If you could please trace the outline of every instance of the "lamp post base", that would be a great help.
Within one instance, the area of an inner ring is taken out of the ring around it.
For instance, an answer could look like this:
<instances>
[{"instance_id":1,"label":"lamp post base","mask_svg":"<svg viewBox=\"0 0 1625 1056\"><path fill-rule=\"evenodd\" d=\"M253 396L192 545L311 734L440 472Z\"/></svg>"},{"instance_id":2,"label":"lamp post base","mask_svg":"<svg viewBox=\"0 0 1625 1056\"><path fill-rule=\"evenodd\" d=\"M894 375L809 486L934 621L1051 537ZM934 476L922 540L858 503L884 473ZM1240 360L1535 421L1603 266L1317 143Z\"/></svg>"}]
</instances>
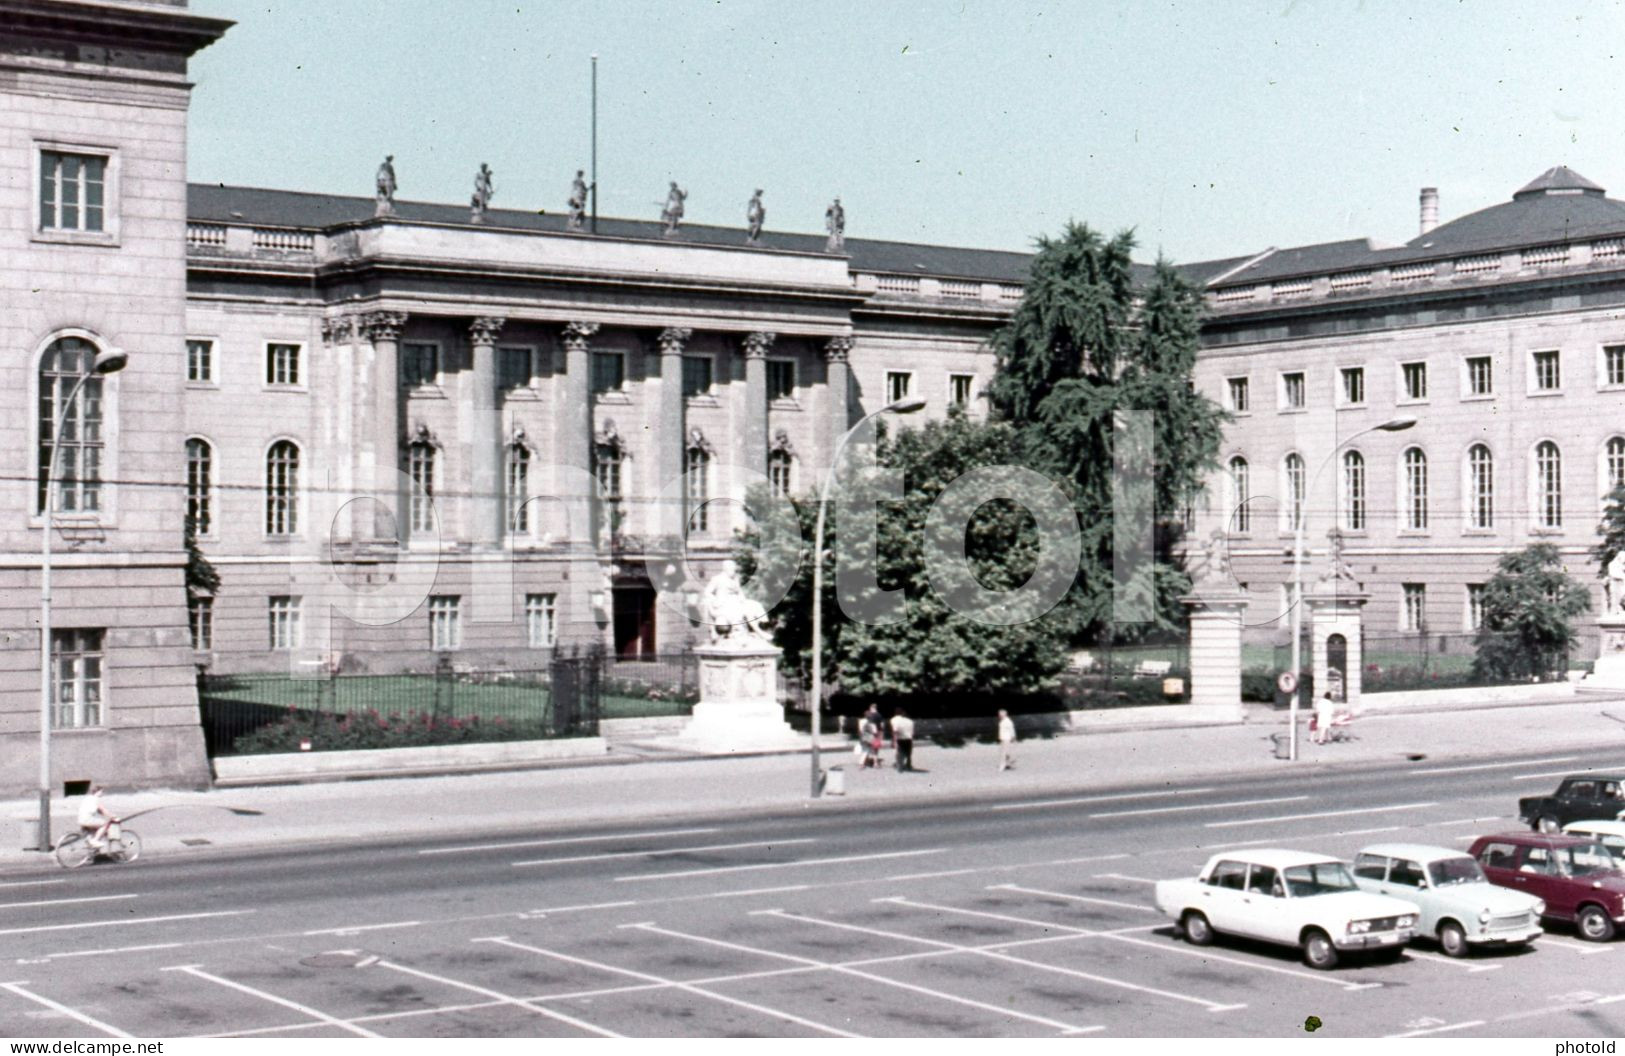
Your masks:
<instances>
[{"instance_id":1,"label":"lamp post base","mask_svg":"<svg viewBox=\"0 0 1625 1056\"><path fill-rule=\"evenodd\" d=\"M40 789L39 795L37 833L35 850L42 852L49 852L52 848L50 805L50 793L48 789Z\"/></svg>"}]
</instances>

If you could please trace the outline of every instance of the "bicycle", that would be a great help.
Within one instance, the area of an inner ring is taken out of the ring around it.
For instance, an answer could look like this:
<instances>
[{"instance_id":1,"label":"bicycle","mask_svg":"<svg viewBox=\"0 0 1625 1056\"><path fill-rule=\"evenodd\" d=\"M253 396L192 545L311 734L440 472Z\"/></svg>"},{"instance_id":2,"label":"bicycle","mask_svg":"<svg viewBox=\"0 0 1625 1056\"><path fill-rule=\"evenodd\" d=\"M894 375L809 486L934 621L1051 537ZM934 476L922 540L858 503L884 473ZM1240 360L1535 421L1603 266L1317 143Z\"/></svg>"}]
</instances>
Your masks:
<instances>
[{"instance_id":1,"label":"bicycle","mask_svg":"<svg viewBox=\"0 0 1625 1056\"><path fill-rule=\"evenodd\" d=\"M108 827L106 844L100 848L93 847L83 831L72 831L64 834L55 844L54 854L59 865L67 869L79 868L100 856L121 864L135 861L141 853L141 842L139 836L132 830L124 828L115 822Z\"/></svg>"}]
</instances>

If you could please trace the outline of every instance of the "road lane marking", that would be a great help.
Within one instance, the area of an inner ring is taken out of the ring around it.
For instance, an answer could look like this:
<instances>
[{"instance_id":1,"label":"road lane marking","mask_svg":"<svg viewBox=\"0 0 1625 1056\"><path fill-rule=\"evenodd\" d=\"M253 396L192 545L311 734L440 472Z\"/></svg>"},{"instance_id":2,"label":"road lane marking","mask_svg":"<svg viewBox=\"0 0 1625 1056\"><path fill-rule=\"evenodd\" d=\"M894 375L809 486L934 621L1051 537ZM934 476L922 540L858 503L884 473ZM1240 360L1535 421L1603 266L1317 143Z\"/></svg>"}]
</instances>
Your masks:
<instances>
[{"instance_id":1,"label":"road lane marking","mask_svg":"<svg viewBox=\"0 0 1625 1056\"><path fill-rule=\"evenodd\" d=\"M1345 837L1350 836L1377 834L1405 830L1411 830L1419 827L1412 825L1396 825L1354 830L1345 830L1330 834L1326 838L1337 836Z\"/></svg>"},{"instance_id":2,"label":"road lane marking","mask_svg":"<svg viewBox=\"0 0 1625 1056\"><path fill-rule=\"evenodd\" d=\"M996 804L989 807L990 811L1008 811L1120 801L1139 799L1162 798L1185 795L1193 795L1214 792L1215 788L1206 787L1190 789L1092 796L1017 803Z\"/></svg>"},{"instance_id":3,"label":"road lane marking","mask_svg":"<svg viewBox=\"0 0 1625 1056\"><path fill-rule=\"evenodd\" d=\"M971 916L1022 924L1047 930L1067 932L1075 936L1098 937L1178 954L1198 957L1206 961L1219 961L1245 967L1314 981L1350 991L1371 989L1381 987L1381 983L1347 983L1327 976L1268 964L1258 964L1214 953L1209 949L1188 949L1131 937L1118 931L1096 931L1028 918L921 902L903 897L890 897L873 900L877 902L887 902L918 909Z\"/></svg>"},{"instance_id":4,"label":"road lane marking","mask_svg":"<svg viewBox=\"0 0 1625 1056\"><path fill-rule=\"evenodd\" d=\"M1610 772L1625 769L1625 764L1613 763L1590 766L1579 766L1561 771L1555 771L1516 775L1511 776L1509 780L1520 781L1548 779L1556 777L1560 778L1578 774L1594 773L1600 771L1606 771Z\"/></svg>"},{"instance_id":5,"label":"road lane marking","mask_svg":"<svg viewBox=\"0 0 1625 1056\"><path fill-rule=\"evenodd\" d=\"M115 1037L128 1039L135 1036L69 1007L25 989L27 980L0 984L0 988L23 998L41 1005L68 1016L81 1023Z\"/></svg>"},{"instance_id":6,"label":"road lane marking","mask_svg":"<svg viewBox=\"0 0 1625 1056\"><path fill-rule=\"evenodd\" d=\"M0 883L0 889L21 887L46 886L59 885L65 883L65 880L59 879L49 879L45 880L20 881Z\"/></svg>"},{"instance_id":7,"label":"road lane marking","mask_svg":"<svg viewBox=\"0 0 1625 1056\"><path fill-rule=\"evenodd\" d=\"M1102 905L1145 912L1158 913L1157 909L1145 905L1072 894L1062 893L1024 887L1013 884L989 885L988 890L1005 890L1071 901Z\"/></svg>"},{"instance_id":8,"label":"road lane marking","mask_svg":"<svg viewBox=\"0 0 1625 1056\"><path fill-rule=\"evenodd\" d=\"M1309 794L1248 800L1154 808L1145 808L1093 813L1089 815L1089 819L1101 819L1136 816L1157 815L1191 811L1202 811L1306 801L1310 799Z\"/></svg>"},{"instance_id":9,"label":"road lane marking","mask_svg":"<svg viewBox=\"0 0 1625 1056\"><path fill-rule=\"evenodd\" d=\"M628 977L675 988L687 993L751 1011L772 1018L790 1022L837 1037L856 1038L863 1036L779 1010L704 989L696 985L644 972L622 968L513 941L501 936L483 941L607 973L624 975Z\"/></svg>"},{"instance_id":10,"label":"road lane marking","mask_svg":"<svg viewBox=\"0 0 1625 1056\"><path fill-rule=\"evenodd\" d=\"M1117 873L1103 873L1101 874L1094 874L1093 878L1104 878L1115 879L1145 884L1155 884L1160 882L1154 879L1140 877Z\"/></svg>"},{"instance_id":11,"label":"road lane marking","mask_svg":"<svg viewBox=\"0 0 1625 1056\"><path fill-rule=\"evenodd\" d=\"M985 871L1002 871L1039 866L1070 865L1119 860L1131 857L1127 852L1114 854L1090 856L1056 860L1046 862L987 867Z\"/></svg>"},{"instance_id":12,"label":"road lane marking","mask_svg":"<svg viewBox=\"0 0 1625 1056\"><path fill-rule=\"evenodd\" d=\"M1003 1017L1011 1017L1049 1027L1067 1035L1100 1031L1105 1029L1104 1025L1082 1027L1056 1020L935 990L842 965L743 945L666 929L651 923L639 923L620 926L710 945L767 958L772 958L861 978L882 985L896 988L975 1008Z\"/></svg>"},{"instance_id":13,"label":"road lane marking","mask_svg":"<svg viewBox=\"0 0 1625 1056\"><path fill-rule=\"evenodd\" d=\"M1244 826L1357 815L1421 809L1437 806L1437 802L1419 802L1376 807L1314 812L1297 815L1287 815L1264 818L1242 819L1205 823L1206 828L1227 828Z\"/></svg>"},{"instance_id":14,"label":"road lane marking","mask_svg":"<svg viewBox=\"0 0 1625 1056\"><path fill-rule=\"evenodd\" d=\"M1437 1033L1465 1029L1485 1025L1485 1020L1472 1020L1434 1027L1430 1027L1396 1034L1388 1035L1388 1037L1397 1038L1419 1037Z\"/></svg>"},{"instance_id":15,"label":"road lane marking","mask_svg":"<svg viewBox=\"0 0 1625 1056\"><path fill-rule=\"evenodd\" d=\"M132 899L140 897L137 893L109 895L7 903L0 903L0 910L98 902Z\"/></svg>"},{"instance_id":16,"label":"road lane marking","mask_svg":"<svg viewBox=\"0 0 1625 1056\"><path fill-rule=\"evenodd\" d=\"M197 965L182 965L163 968L165 972L181 972L298 1012L320 1022L349 1032L361 1037L380 1039L381 1035L305 1005L201 970Z\"/></svg>"},{"instance_id":17,"label":"road lane marking","mask_svg":"<svg viewBox=\"0 0 1625 1056\"><path fill-rule=\"evenodd\" d=\"M896 875L884 878L885 881L894 881L899 882L949 877L976 873L984 870L973 868L961 869L932 872Z\"/></svg>"},{"instance_id":18,"label":"road lane marking","mask_svg":"<svg viewBox=\"0 0 1625 1056\"><path fill-rule=\"evenodd\" d=\"M585 1032L602 1037L619 1038L625 1036L574 1017L542 1006L530 1000L515 997L488 988L433 974L385 960L378 962L378 967L394 971L483 995L503 1003L526 1009L542 1016L574 1027Z\"/></svg>"},{"instance_id":19,"label":"road lane marking","mask_svg":"<svg viewBox=\"0 0 1625 1056\"><path fill-rule=\"evenodd\" d=\"M679 836L712 834L723 830L715 827L704 827L620 834L612 834L577 837L552 838L418 850L417 854L426 856L469 853L491 850L504 850L530 847L551 846L642 839L650 839Z\"/></svg>"},{"instance_id":20,"label":"road lane marking","mask_svg":"<svg viewBox=\"0 0 1625 1056\"><path fill-rule=\"evenodd\" d=\"M519 915L524 916L585 911L630 907L640 904L635 900L576 905L538 909L526 911Z\"/></svg>"},{"instance_id":21,"label":"road lane marking","mask_svg":"<svg viewBox=\"0 0 1625 1056\"><path fill-rule=\"evenodd\" d=\"M787 839L756 841L663 849L620 852L512 862L513 867L521 867L630 859L635 858L654 858L694 853L705 853L728 850L798 845L817 842L815 838L793 838Z\"/></svg>"},{"instance_id":22,"label":"road lane marking","mask_svg":"<svg viewBox=\"0 0 1625 1056\"><path fill-rule=\"evenodd\" d=\"M871 861L948 853L946 848L810 859L805 859L783 862L717 867L649 874L640 874L614 877L614 882L630 882L690 877L748 871Z\"/></svg>"},{"instance_id":23,"label":"road lane marking","mask_svg":"<svg viewBox=\"0 0 1625 1056\"><path fill-rule=\"evenodd\" d=\"M1431 768L1411 771L1411 775L1439 775L1499 769L1514 769L1531 765L1565 762L1580 758L1579 756L1563 756L1519 761Z\"/></svg>"},{"instance_id":24,"label":"road lane marking","mask_svg":"<svg viewBox=\"0 0 1625 1056\"><path fill-rule=\"evenodd\" d=\"M0 936L9 935L116 926L123 927L131 925L234 916L254 914L256 910L234 910L160 916L119 920L101 920L67 924L48 925L0 930Z\"/></svg>"},{"instance_id":25,"label":"road lane marking","mask_svg":"<svg viewBox=\"0 0 1625 1056\"><path fill-rule=\"evenodd\" d=\"M46 955L37 960L42 963L52 960L88 956L108 955L133 952L145 952L163 949L171 949L183 947L184 943L159 943L124 947L56 953Z\"/></svg>"},{"instance_id":26,"label":"road lane marking","mask_svg":"<svg viewBox=\"0 0 1625 1056\"><path fill-rule=\"evenodd\" d=\"M351 935L366 931L386 930L422 926L422 921L407 921L369 925L359 925L307 931L300 933L304 936L337 935Z\"/></svg>"},{"instance_id":27,"label":"road lane marking","mask_svg":"<svg viewBox=\"0 0 1625 1056\"><path fill-rule=\"evenodd\" d=\"M1431 824L1438 826L1449 826L1473 824L1483 824L1491 822L1505 822L1507 819L1501 816L1491 816L1489 817L1484 817L1461 819L1454 819L1447 821L1436 822Z\"/></svg>"},{"instance_id":28,"label":"road lane marking","mask_svg":"<svg viewBox=\"0 0 1625 1056\"><path fill-rule=\"evenodd\" d=\"M1246 1004L1229 1004L1173 992L1100 975L1014 956L993 949L977 948L880 929L872 926L859 926L776 910L765 910L750 914L770 916L869 935L875 935L929 946L956 953L967 953L1031 969L1057 974L1172 1000L1200 1005L1210 1012L1222 1012L1244 1009Z\"/></svg>"}]
</instances>

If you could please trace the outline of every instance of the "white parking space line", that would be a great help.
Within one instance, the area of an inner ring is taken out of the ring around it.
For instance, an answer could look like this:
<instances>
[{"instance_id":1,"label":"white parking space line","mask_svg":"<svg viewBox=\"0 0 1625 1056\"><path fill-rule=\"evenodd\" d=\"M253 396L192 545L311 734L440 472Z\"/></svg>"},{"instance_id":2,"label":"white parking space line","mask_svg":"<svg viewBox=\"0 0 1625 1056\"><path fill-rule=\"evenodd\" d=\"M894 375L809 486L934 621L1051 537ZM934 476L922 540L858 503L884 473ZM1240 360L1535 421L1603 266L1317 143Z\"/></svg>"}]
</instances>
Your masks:
<instances>
[{"instance_id":1,"label":"white parking space line","mask_svg":"<svg viewBox=\"0 0 1625 1056\"><path fill-rule=\"evenodd\" d=\"M1038 863L1022 863L1017 865L988 867L989 870L1005 871L1010 869L1029 868L1036 866L1047 866L1085 864L1098 862L1120 860L1131 857L1128 853L1101 855L1055 860Z\"/></svg>"},{"instance_id":2,"label":"white parking space line","mask_svg":"<svg viewBox=\"0 0 1625 1056\"><path fill-rule=\"evenodd\" d=\"M1471 973L1478 973L1499 970L1504 966L1500 964L1474 964L1469 960L1452 958L1420 950L1413 947L1407 947L1405 951L1405 957L1461 969Z\"/></svg>"},{"instance_id":3,"label":"white parking space line","mask_svg":"<svg viewBox=\"0 0 1625 1056\"><path fill-rule=\"evenodd\" d=\"M148 952L157 950L180 948L184 943L160 943L123 947L55 953L46 955L31 963L44 963L53 960L89 956L100 956L134 952Z\"/></svg>"},{"instance_id":4,"label":"white parking space line","mask_svg":"<svg viewBox=\"0 0 1625 1056\"><path fill-rule=\"evenodd\" d=\"M1397 825L1353 830L1341 830L1332 834L1328 834L1327 838L1377 834L1405 830L1410 830L1420 827L1415 825Z\"/></svg>"},{"instance_id":5,"label":"white parking space line","mask_svg":"<svg viewBox=\"0 0 1625 1056\"><path fill-rule=\"evenodd\" d=\"M783 839L621 852L511 862L514 867L524 867L644 858L654 858L693 853L705 853L729 850L797 845L818 842L813 838Z\"/></svg>"},{"instance_id":6,"label":"white parking space line","mask_svg":"<svg viewBox=\"0 0 1625 1056\"><path fill-rule=\"evenodd\" d=\"M1011 884L989 885L988 890L1006 890L1039 896L1107 906L1144 912L1157 913L1157 909L1145 905L1072 894L1029 888Z\"/></svg>"},{"instance_id":7,"label":"white parking space line","mask_svg":"<svg viewBox=\"0 0 1625 1056\"><path fill-rule=\"evenodd\" d=\"M1551 946L1584 955L1595 955L1609 953L1613 950L1613 946L1585 944L1557 937L1549 933L1536 940L1541 947Z\"/></svg>"},{"instance_id":8,"label":"white parking space line","mask_svg":"<svg viewBox=\"0 0 1625 1056\"><path fill-rule=\"evenodd\" d=\"M1197 957L1205 961L1216 961L1335 986L1350 991L1380 988L1382 983L1347 983L1332 977L1273 965L1246 961L1213 952L1211 947L1198 950L1133 938L1119 930L1109 931L1094 931L1035 919L921 902L903 897L891 897L877 900L924 910L964 915L1026 925L1050 931L1061 931L1077 936L1095 937L1147 947L1169 953Z\"/></svg>"},{"instance_id":9,"label":"white parking space line","mask_svg":"<svg viewBox=\"0 0 1625 1056\"><path fill-rule=\"evenodd\" d=\"M307 936L334 935L352 935L367 931L387 930L423 926L419 920L369 925L358 925L306 931L301 934Z\"/></svg>"},{"instance_id":10,"label":"white parking space line","mask_svg":"<svg viewBox=\"0 0 1625 1056\"><path fill-rule=\"evenodd\" d=\"M1389 1035L1386 1037L1399 1038L1420 1037L1433 1034L1470 1028L1485 1025L1485 1020L1472 1020L1456 1023L1419 1029L1401 1033Z\"/></svg>"},{"instance_id":11,"label":"white parking space line","mask_svg":"<svg viewBox=\"0 0 1625 1056\"><path fill-rule=\"evenodd\" d=\"M738 872L834 864L843 864L948 853L946 848L920 850L798 860L774 863L763 863L622 876L615 877L614 882L630 882L714 875Z\"/></svg>"},{"instance_id":12,"label":"white parking space line","mask_svg":"<svg viewBox=\"0 0 1625 1056\"><path fill-rule=\"evenodd\" d=\"M167 972L181 972L298 1012L320 1022L349 1032L361 1037L378 1038L382 1036L328 1014L282 997L203 971L196 965L180 965L161 969Z\"/></svg>"},{"instance_id":13,"label":"white parking space line","mask_svg":"<svg viewBox=\"0 0 1625 1056\"><path fill-rule=\"evenodd\" d=\"M1160 798L1215 792L1215 788L1198 788L1135 793L1114 794L995 805L987 808L992 811L1012 811L1130 800Z\"/></svg>"},{"instance_id":14,"label":"white parking space line","mask_svg":"<svg viewBox=\"0 0 1625 1056\"><path fill-rule=\"evenodd\" d=\"M1502 816L1492 816L1486 817L1470 818L1436 822L1431 824L1438 826L1449 826L1473 824L1477 825L1495 822L1505 822L1509 820Z\"/></svg>"},{"instance_id":15,"label":"white parking space line","mask_svg":"<svg viewBox=\"0 0 1625 1056\"><path fill-rule=\"evenodd\" d=\"M58 899L7 903L0 903L0 910L87 903L113 901L139 898L138 893L122 894Z\"/></svg>"},{"instance_id":16,"label":"white parking space line","mask_svg":"<svg viewBox=\"0 0 1625 1056\"><path fill-rule=\"evenodd\" d=\"M973 868L932 872L893 875L882 879L886 882L899 882L950 877L972 874L984 870Z\"/></svg>"},{"instance_id":17,"label":"white parking space line","mask_svg":"<svg viewBox=\"0 0 1625 1056\"><path fill-rule=\"evenodd\" d=\"M129 1039L135 1036L78 1011L25 989L27 981L0 984L0 988L16 995L69 1017L85 1025L101 1031L113 1037Z\"/></svg>"},{"instance_id":18,"label":"white parking space line","mask_svg":"<svg viewBox=\"0 0 1625 1056\"><path fill-rule=\"evenodd\" d=\"M1572 774L1580 774L1593 773L1600 771L1614 771L1625 769L1625 764L1617 763L1610 763L1591 766L1579 766L1559 771L1552 771L1536 773L1513 775L1509 779L1515 781L1527 781L1566 777Z\"/></svg>"},{"instance_id":19,"label":"white parking space line","mask_svg":"<svg viewBox=\"0 0 1625 1056\"><path fill-rule=\"evenodd\" d=\"M543 916L549 914L600 910L635 906L639 904L637 900L620 901L553 907L531 910L522 913L520 917Z\"/></svg>"},{"instance_id":20,"label":"white parking space line","mask_svg":"<svg viewBox=\"0 0 1625 1056\"><path fill-rule=\"evenodd\" d=\"M1309 795L1298 795L1239 801L1232 801L1153 808L1141 808L1093 813L1089 815L1089 819L1100 819L1137 816L1158 815L1194 811L1206 811L1304 801L1311 799Z\"/></svg>"},{"instance_id":21,"label":"white parking space line","mask_svg":"<svg viewBox=\"0 0 1625 1056\"><path fill-rule=\"evenodd\" d=\"M543 1006L533 1001L516 997L474 984L448 978L387 961L379 961L377 967L417 977L491 998L503 1004L526 1009L539 1015L601 1037L619 1038L625 1036L574 1017Z\"/></svg>"},{"instance_id":22,"label":"white parking space line","mask_svg":"<svg viewBox=\"0 0 1625 1056\"><path fill-rule=\"evenodd\" d=\"M471 853L492 850L503 850L533 847L554 846L641 839L652 839L681 836L712 834L722 830L715 827L702 827L633 833L538 839L453 847L423 849L416 853L427 856Z\"/></svg>"},{"instance_id":23,"label":"white parking space line","mask_svg":"<svg viewBox=\"0 0 1625 1056\"><path fill-rule=\"evenodd\" d=\"M1247 1008L1245 1004L1224 1003L1164 990L1109 977L1014 956L997 950L973 947L865 926L854 925L775 910L764 910L751 915L770 916L874 936L880 936L920 944L955 953L970 954L1026 968L1094 982L1103 985L1202 1006L1209 1012L1224 1012Z\"/></svg>"},{"instance_id":24,"label":"white parking space line","mask_svg":"<svg viewBox=\"0 0 1625 1056\"><path fill-rule=\"evenodd\" d=\"M1374 807L1314 812L1296 815L1284 815L1264 818L1242 819L1205 823L1206 828L1226 828L1327 818L1420 809L1437 806L1437 802L1420 802L1416 803L1397 804Z\"/></svg>"},{"instance_id":25,"label":"white parking space line","mask_svg":"<svg viewBox=\"0 0 1625 1056\"><path fill-rule=\"evenodd\" d=\"M1067 1035L1097 1032L1105 1029L1104 1024L1082 1027L1057 1020L975 1000L890 978L843 965L666 929L651 923L639 923L620 926L683 939L762 957L780 960L864 979L883 985L986 1011L1001 1017L1010 1017L1048 1027Z\"/></svg>"},{"instance_id":26,"label":"white parking space line","mask_svg":"<svg viewBox=\"0 0 1625 1056\"><path fill-rule=\"evenodd\" d=\"M256 910L235 910L124 919L99 920L67 924L48 925L0 930L0 936L93 928L102 928L114 925L122 928L130 925L247 915L252 914Z\"/></svg>"},{"instance_id":27,"label":"white parking space line","mask_svg":"<svg viewBox=\"0 0 1625 1056\"><path fill-rule=\"evenodd\" d=\"M1102 873L1100 874L1094 874L1093 878L1098 879L1102 878L1109 879L1114 879L1145 884L1155 884L1160 882L1154 879L1140 877L1117 873Z\"/></svg>"},{"instance_id":28,"label":"white parking space line","mask_svg":"<svg viewBox=\"0 0 1625 1056\"><path fill-rule=\"evenodd\" d=\"M835 1037L854 1038L863 1036L779 1010L708 990L696 985L648 973L619 967L512 941L504 937L479 940L607 973L621 975L673 988L687 993L751 1011L771 1018L791 1022Z\"/></svg>"},{"instance_id":29,"label":"white parking space line","mask_svg":"<svg viewBox=\"0 0 1625 1056\"><path fill-rule=\"evenodd\" d=\"M1515 769L1528 766L1572 761L1580 756L1563 756L1519 761L1431 768L1411 771L1411 775L1441 775L1499 769Z\"/></svg>"}]
</instances>

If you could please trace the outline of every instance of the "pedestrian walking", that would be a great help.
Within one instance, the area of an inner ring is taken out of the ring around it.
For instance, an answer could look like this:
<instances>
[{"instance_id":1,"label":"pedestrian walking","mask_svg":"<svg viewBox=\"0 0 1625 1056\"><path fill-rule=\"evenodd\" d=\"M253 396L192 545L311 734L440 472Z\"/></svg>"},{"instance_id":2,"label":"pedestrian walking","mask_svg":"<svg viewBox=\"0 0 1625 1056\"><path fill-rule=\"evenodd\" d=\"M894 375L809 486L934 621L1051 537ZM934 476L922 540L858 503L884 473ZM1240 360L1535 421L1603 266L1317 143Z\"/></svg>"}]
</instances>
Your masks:
<instances>
[{"instance_id":1,"label":"pedestrian walking","mask_svg":"<svg viewBox=\"0 0 1625 1056\"><path fill-rule=\"evenodd\" d=\"M901 709L897 709L890 723L893 742L896 755L895 764L898 771L912 771L912 753L914 737L914 721Z\"/></svg>"},{"instance_id":2,"label":"pedestrian walking","mask_svg":"<svg viewBox=\"0 0 1625 1056\"><path fill-rule=\"evenodd\" d=\"M1329 690L1316 702L1315 717L1315 728L1313 734L1313 742L1319 744L1326 744L1330 736L1335 716L1335 703Z\"/></svg>"},{"instance_id":3,"label":"pedestrian walking","mask_svg":"<svg viewBox=\"0 0 1625 1056\"><path fill-rule=\"evenodd\" d=\"M997 734L1000 752L999 759L999 772L1014 768L1013 746L1017 739L1016 727L1005 709L999 709L998 714Z\"/></svg>"},{"instance_id":4,"label":"pedestrian walking","mask_svg":"<svg viewBox=\"0 0 1625 1056\"><path fill-rule=\"evenodd\" d=\"M864 748L863 768L877 768L882 765L881 750L882 740L884 736L884 719L876 705L871 703L862 718L860 726L860 739Z\"/></svg>"}]
</instances>

